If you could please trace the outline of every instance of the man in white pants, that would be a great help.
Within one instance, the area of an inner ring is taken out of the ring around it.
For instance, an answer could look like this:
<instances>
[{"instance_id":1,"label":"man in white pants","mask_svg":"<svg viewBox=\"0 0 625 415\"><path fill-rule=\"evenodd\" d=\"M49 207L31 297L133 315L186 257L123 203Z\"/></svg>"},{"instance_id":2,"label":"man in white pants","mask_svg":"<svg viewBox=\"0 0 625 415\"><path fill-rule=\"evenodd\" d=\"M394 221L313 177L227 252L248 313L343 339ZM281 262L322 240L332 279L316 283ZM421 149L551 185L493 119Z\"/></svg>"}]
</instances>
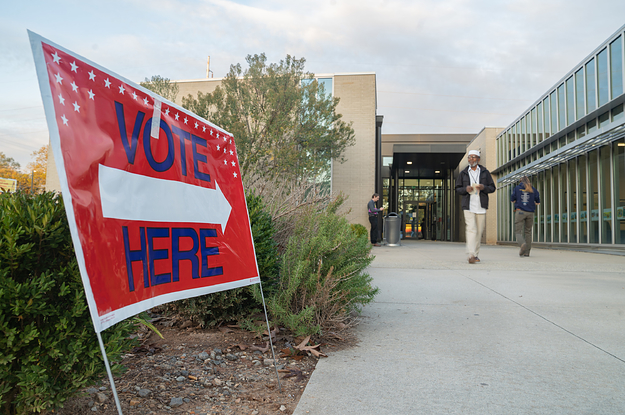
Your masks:
<instances>
[{"instance_id":1,"label":"man in white pants","mask_svg":"<svg viewBox=\"0 0 625 415\"><path fill-rule=\"evenodd\" d=\"M456 180L455 191L462 196L461 205L464 213L466 229L466 247L468 258L468 262L471 264L480 263L479 254L482 236L485 226L485 215L488 208L489 200L488 194L494 192L496 188L490 173L485 167L479 164L480 158L480 152L477 150L470 150L468 156L468 160L469 166L465 169L461 170Z\"/></svg>"}]
</instances>

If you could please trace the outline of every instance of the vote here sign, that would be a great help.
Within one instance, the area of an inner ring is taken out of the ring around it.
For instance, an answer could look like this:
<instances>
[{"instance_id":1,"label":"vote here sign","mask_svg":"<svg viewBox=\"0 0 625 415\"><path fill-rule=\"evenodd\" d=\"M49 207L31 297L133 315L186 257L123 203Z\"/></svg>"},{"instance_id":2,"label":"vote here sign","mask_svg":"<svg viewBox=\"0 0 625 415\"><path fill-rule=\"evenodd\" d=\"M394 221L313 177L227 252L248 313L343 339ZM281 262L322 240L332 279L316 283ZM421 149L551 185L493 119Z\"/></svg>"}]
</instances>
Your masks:
<instances>
[{"instance_id":1,"label":"vote here sign","mask_svg":"<svg viewBox=\"0 0 625 415\"><path fill-rule=\"evenodd\" d=\"M142 87L29 31L54 156L76 253L94 325L98 332L142 311L167 302L243 286L260 282L234 139L228 132Z\"/></svg>"}]
</instances>

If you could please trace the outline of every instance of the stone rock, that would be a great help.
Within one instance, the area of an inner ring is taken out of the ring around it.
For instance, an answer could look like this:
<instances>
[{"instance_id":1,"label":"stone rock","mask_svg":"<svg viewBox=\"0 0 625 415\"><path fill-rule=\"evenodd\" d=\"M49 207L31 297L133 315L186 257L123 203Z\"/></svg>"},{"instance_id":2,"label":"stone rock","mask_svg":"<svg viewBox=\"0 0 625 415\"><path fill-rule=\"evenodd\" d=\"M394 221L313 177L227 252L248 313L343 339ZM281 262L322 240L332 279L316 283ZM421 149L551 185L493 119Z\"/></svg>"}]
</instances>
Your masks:
<instances>
[{"instance_id":1,"label":"stone rock","mask_svg":"<svg viewBox=\"0 0 625 415\"><path fill-rule=\"evenodd\" d=\"M99 388L100 391L104 391L108 389L107 388L106 386L103 386Z\"/></svg>"},{"instance_id":2,"label":"stone rock","mask_svg":"<svg viewBox=\"0 0 625 415\"><path fill-rule=\"evenodd\" d=\"M130 406L136 406L140 404L141 402L141 400L137 398L132 398L129 403Z\"/></svg>"},{"instance_id":3,"label":"stone rock","mask_svg":"<svg viewBox=\"0 0 625 415\"><path fill-rule=\"evenodd\" d=\"M205 352L202 352L197 356L203 361L209 358L210 355L209 354Z\"/></svg>"},{"instance_id":4,"label":"stone rock","mask_svg":"<svg viewBox=\"0 0 625 415\"><path fill-rule=\"evenodd\" d=\"M180 376L176 378L176 381L179 382L183 382L186 378L184 376Z\"/></svg>"},{"instance_id":5,"label":"stone rock","mask_svg":"<svg viewBox=\"0 0 625 415\"><path fill-rule=\"evenodd\" d=\"M286 409L285 405L281 405L279 409L281 410L279 411L285 411Z\"/></svg>"},{"instance_id":6,"label":"stone rock","mask_svg":"<svg viewBox=\"0 0 625 415\"><path fill-rule=\"evenodd\" d=\"M222 350L218 348L216 348L215 350L214 348L214 352L217 356L218 355L222 354Z\"/></svg>"},{"instance_id":7,"label":"stone rock","mask_svg":"<svg viewBox=\"0 0 625 415\"><path fill-rule=\"evenodd\" d=\"M96 394L96 398L99 403L103 403L109 398L103 393L99 392Z\"/></svg>"},{"instance_id":8,"label":"stone rock","mask_svg":"<svg viewBox=\"0 0 625 415\"><path fill-rule=\"evenodd\" d=\"M215 386L219 386L223 384L223 381L217 378L213 379L213 385Z\"/></svg>"},{"instance_id":9,"label":"stone rock","mask_svg":"<svg viewBox=\"0 0 625 415\"><path fill-rule=\"evenodd\" d=\"M237 356L229 353L227 354L226 355L226 359L230 360L231 361L235 361L239 358Z\"/></svg>"},{"instance_id":10,"label":"stone rock","mask_svg":"<svg viewBox=\"0 0 625 415\"><path fill-rule=\"evenodd\" d=\"M92 408L91 406L91 411L93 412L97 412L98 410L97 406L93 406Z\"/></svg>"},{"instance_id":11,"label":"stone rock","mask_svg":"<svg viewBox=\"0 0 625 415\"><path fill-rule=\"evenodd\" d=\"M91 395L92 395L98 392L98 389L94 388L95 387L91 387L87 389L86 388L86 392Z\"/></svg>"},{"instance_id":12,"label":"stone rock","mask_svg":"<svg viewBox=\"0 0 625 415\"><path fill-rule=\"evenodd\" d=\"M148 389L141 389L138 391L138 395L141 397L145 397L144 398L148 396L152 393L152 391Z\"/></svg>"},{"instance_id":13,"label":"stone rock","mask_svg":"<svg viewBox=\"0 0 625 415\"><path fill-rule=\"evenodd\" d=\"M267 366L271 366L273 364L273 360L271 359L264 359L263 362L264 365Z\"/></svg>"},{"instance_id":14,"label":"stone rock","mask_svg":"<svg viewBox=\"0 0 625 415\"><path fill-rule=\"evenodd\" d=\"M176 398L172 398L169 404L170 407L173 408L181 406L183 403L183 398L175 397Z\"/></svg>"}]
</instances>

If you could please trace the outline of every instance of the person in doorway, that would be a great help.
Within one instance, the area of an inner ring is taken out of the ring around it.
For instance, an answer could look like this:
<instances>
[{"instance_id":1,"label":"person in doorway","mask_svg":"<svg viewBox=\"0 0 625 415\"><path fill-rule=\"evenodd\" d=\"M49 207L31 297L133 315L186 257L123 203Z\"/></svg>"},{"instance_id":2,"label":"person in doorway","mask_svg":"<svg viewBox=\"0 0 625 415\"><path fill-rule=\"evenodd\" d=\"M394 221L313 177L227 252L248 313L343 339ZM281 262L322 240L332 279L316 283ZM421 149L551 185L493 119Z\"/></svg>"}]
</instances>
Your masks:
<instances>
[{"instance_id":1,"label":"person in doorway","mask_svg":"<svg viewBox=\"0 0 625 415\"><path fill-rule=\"evenodd\" d=\"M514 205L515 217L515 229L516 239L520 248L519 255L522 257L529 257L532 239L532 229L534 222L534 214L536 207L540 202L540 196L538 190L532 186L529 177L525 176L521 178L520 184L515 187L511 195L511 201Z\"/></svg>"},{"instance_id":2,"label":"person in doorway","mask_svg":"<svg viewBox=\"0 0 625 415\"><path fill-rule=\"evenodd\" d=\"M466 247L469 264L479 263L480 260L478 256L481 244L482 235L485 227L485 217L489 202L488 194L493 193L496 189L494 182L490 173L485 167L479 164L480 158L480 152L477 150L470 150L468 156L469 167L461 170L456 180L455 191L462 196L461 204L464 214L466 230Z\"/></svg>"},{"instance_id":3,"label":"person in doorway","mask_svg":"<svg viewBox=\"0 0 625 415\"><path fill-rule=\"evenodd\" d=\"M370 238L371 244L374 246L381 246L377 243L378 237L378 213L383 212L383 208L378 209L376 204L379 199L379 194L374 193L371 200L368 203L367 207L368 211L369 221L371 225Z\"/></svg>"}]
</instances>

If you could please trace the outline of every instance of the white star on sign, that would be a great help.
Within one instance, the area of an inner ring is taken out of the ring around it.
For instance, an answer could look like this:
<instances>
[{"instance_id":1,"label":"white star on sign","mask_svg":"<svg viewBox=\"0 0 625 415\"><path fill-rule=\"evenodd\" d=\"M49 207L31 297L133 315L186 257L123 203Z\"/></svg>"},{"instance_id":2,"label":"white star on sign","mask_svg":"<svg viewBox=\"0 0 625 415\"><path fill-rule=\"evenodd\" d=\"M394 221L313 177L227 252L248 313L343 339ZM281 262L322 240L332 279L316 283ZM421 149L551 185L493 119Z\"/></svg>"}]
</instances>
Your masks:
<instances>
[{"instance_id":1,"label":"white star on sign","mask_svg":"<svg viewBox=\"0 0 625 415\"><path fill-rule=\"evenodd\" d=\"M184 119L184 123L187 124L188 123L188 119L186 116Z\"/></svg>"},{"instance_id":2,"label":"white star on sign","mask_svg":"<svg viewBox=\"0 0 625 415\"><path fill-rule=\"evenodd\" d=\"M233 150L231 150L229 151L230 155L234 155L234 154Z\"/></svg>"},{"instance_id":3,"label":"white star on sign","mask_svg":"<svg viewBox=\"0 0 625 415\"><path fill-rule=\"evenodd\" d=\"M231 163L233 167L237 165L236 164L235 161L232 161Z\"/></svg>"},{"instance_id":4,"label":"white star on sign","mask_svg":"<svg viewBox=\"0 0 625 415\"><path fill-rule=\"evenodd\" d=\"M216 146L217 150L220 150L220 146L218 145Z\"/></svg>"},{"instance_id":5,"label":"white star on sign","mask_svg":"<svg viewBox=\"0 0 625 415\"><path fill-rule=\"evenodd\" d=\"M63 124L68 125L68 120L65 116L64 113L61 118L62 118L63 122Z\"/></svg>"},{"instance_id":6,"label":"white star on sign","mask_svg":"<svg viewBox=\"0 0 625 415\"><path fill-rule=\"evenodd\" d=\"M75 62L75 61L69 65L71 65L71 71L78 73L77 72L78 67Z\"/></svg>"},{"instance_id":7,"label":"white star on sign","mask_svg":"<svg viewBox=\"0 0 625 415\"><path fill-rule=\"evenodd\" d=\"M147 106L149 103L148 99L146 98L148 97L144 98L144 100L143 100L145 105Z\"/></svg>"},{"instance_id":8,"label":"white star on sign","mask_svg":"<svg viewBox=\"0 0 625 415\"><path fill-rule=\"evenodd\" d=\"M167 114L168 116L170 111L168 107L165 112L166 116Z\"/></svg>"},{"instance_id":9,"label":"white star on sign","mask_svg":"<svg viewBox=\"0 0 625 415\"><path fill-rule=\"evenodd\" d=\"M89 99L94 100L94 98L95 94L91 91L93 90L89 90L88 92L89 96Z\"/></svg>"},{"instance_id":10,"label":"white star on sign","mask_svg":"<svg viewBox=\"0 0 625 415\"><path fill-rule=\"evenodd\" d=\"M120 85L119 88L119 92L122 94L124 94L125 89L124 89L123 85Z\"/></svg>"},{"instance_id":11,"label":"white star on sign","mask_svg":"<svg viewBox=\"0 0 625 415\"><path fill-rule=\"evenodd\" d=\"M60 104L64 105L64 100L65 100L62 96L62 94L59 94L58 96Z\"/></svg>"},{"instance_id":12,"label":"white star on sign","mask_svg":"<svg viewBox=\"0 0 625 415\"><path fill-rule=\"evenodd\" d=\"M179 115L180 114L176 113L175 118L175 120L179 120Z\"/></svg>"},{"instance_id":13,"label":"white star on sign","mask_svg":"<svg viewBox=\"0 0 625 415\"><path fill-rule=\"evenodd\" d=\"M89 80L94 80L95 82L95 77L96 77L95 73L93 71L93 70L88 73L89 75Z\"/></svg>"},{"instance_id":14,"label":"white star on sign","mask_svg":"<svg viewBox=\"0 0 625 415\"><path fill-rule=\"evenodd\" d=\"M71 83L72 89L75 92L77 92L78 88L78 86L73 82Z\"/></svg>"},{"instance_id":15,"label":"white star on sign","mask_svg":"<svg viewBox=\"0 0 625 415\"><path fill-rule=\"evenodd\" d=\"M80 112L80 106L76 103L78 102L75 102L73 103L74 109L75 112Z\"/></svg>"},{"instance_id":16,"label":"white star on sign","mask_svg":"<svg viewBox=\"0 0 625 415\"><path fill-rule=\"evenodd\" d=\"M237 173L235 171L233 174L234 179L235 178L237 177Z\"/></svg>"},{"instance_id":17,"label":"white star on sign","mask_svg":"<svg viewBox=\"0 0 625 415\"><path fill-rule=\"evenodd\" d=\"M195 129L197 129L199 125L197 124L199 123L195 122Z\"/></svg>"},{"instance_id":18,"label":"white star on sign","mask_svg":"<svg viewBox=\"0 0 625 415\"><path fill-rule=\"evenodd\" d=\"M56 51L54 52L56 53L52 54L53 60L55 63L60 63L60 57Z\"/></svg>"},{"instance_id":19,"label":"white star on sign","mask_svg":"<svg viewBox=\"0 0 625 415\"><path fill-rule=\"evenodd\" d=\"M224 146L223 151L224 155L226 153L226 149Z\"/></svg>"},{"instance_id":20,"label":"white star on sign","mask_svg":"<svg viewBox=\"0 0 625 415\"><path fill-rule=\"evenodd\" d=\"M227 138L224 134L223 139L225 141L227 141Z\"/></svg>"},{"instance_id":21,"label":"white star on sign","mask_svg":"<svg viewBox=\"0 0 625 415\"><path fill-rule=\"evenodd\" d=\"M227 160L224 159L224 165L227 165Z\"/></svg>"},{"instance_id":22,"label":"white star on sign","mask_svg":"<svg viewBox=\"0 0 625 415\"><path fill-rule=\"evenodd\" d=\"M137 97L137 96L135 92L133 92L132 96L133 94L133 99L135 99L136 101Z\"/></svg>"},{"instance_id":23,"label":"white star on sign","mask_svg":"<svg viewBox=\"0 0 625 415\"><path fill-rule=\"evenodd\" d=\"M105 81L105 87L110 89L111 82L110 82L108 78Z\"/></svg>"},{"instance_id":24,"label":"white star on sign","mask_svg":"<svg viewBox=\"0 0 625 415\"><path fill-rule=\"evenodd\" d=\"M202 128L203 132L207 131L206 130L206 128L204 125Z\"/></svg>"},{"instance_id":25,"label":"white star on sign","mask_svg":"<svg viewBox=\"0 0 625 415\"><path fill-rule=\"evenodd\" d=\"M217 133L216 136L216 138L219 138L219 133Z\"/></svg>"},{"instance_id":26,"label":"white star on sign","mask_svg":"<svg viewBox=\"0 0 625 415\"><path fill-rule=\"evenodd\" d=\"M63 79L60 75L60 73L55 74L56 82L62 85L62 81Z\"/></svg>"},{"instance_id":27,"label":"white star on sign","mask_svg":"<svg viewBox=\"0 0 625 415\"><path fill-rule=\"evenodd\" d=\"M210 133L210 135L213 135L213 130L211 130Z\"/></svg>"}]
</instances>

